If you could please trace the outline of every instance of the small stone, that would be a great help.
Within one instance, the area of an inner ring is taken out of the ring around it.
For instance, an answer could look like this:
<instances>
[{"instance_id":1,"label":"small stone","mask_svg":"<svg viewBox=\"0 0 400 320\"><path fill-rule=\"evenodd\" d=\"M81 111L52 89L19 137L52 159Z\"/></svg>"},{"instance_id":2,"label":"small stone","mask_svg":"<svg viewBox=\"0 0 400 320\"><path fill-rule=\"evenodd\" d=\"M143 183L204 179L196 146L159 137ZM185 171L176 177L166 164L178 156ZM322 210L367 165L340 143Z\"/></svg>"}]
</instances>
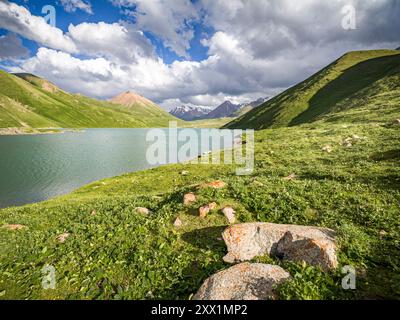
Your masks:
<instances>
[{"instance_id":1,"label":"small stone","mask_svg":"<svg viewBox=\"0 0 400 320\"><path fill-rule=\"evenodd\" d=\"M185 206L187 206L197 201L195 194L193 193L188 193L184 195L184 198L183 202Z\"/></svg>"},{"instance_id":2,"label":"small stone","mask_svg":"<svg viewBox=\"0 0 400 320\"><path fill-rule=\"evenodd\" d=\"M94 210L91 212L91 216L95 216L97 214L96 210Z\"/></svg>"},{"instance_id":3,"label":"small stone","mask_svg":"<svg viewBox=\"0 0 400 320\"><path fill-rule=\"evenodd\" d=\"M347 148L353 147L352 146L353 139L349 137L349 138L344 139L342 143L343 146Z\"/></svg>"},{"instance_id":4,"label":"small stone","mask_svg":"<svg viewBox=\"0 0 400 320\"><path fill-rule=\"evenodd\" d=\"M277 286L290 279L290 274L280 267L275 265L270 265L258 263L241 263L225 270L219 272L206 279L203 284L194 296L192 300L260 300L277 299L274 290Z\"/></svg>"},{"instance_id":5,"label":"small stone","mask_svg":"<svg viewBox=\"0 0 400 320\"><path fill-rule=\"evenodd\" d=\"M379 233L380 237L382 238L386 236L387 234L388 233L384 230L381 230Z\"/></svg>"},{"instance_id":6,"label":"small stone","mask_svg":"<svg viewBox=\"0 0 400 320\"><path fill-rule=\"evenodd\" d=\"M178 217L177 217L174 223L174 225L177 229L178 228L182 227L183 224L180 218Z\"/></svg>"},{"instance_id":7,"label":"small stone","mask_svg":"<svg viewBox=\"0 0 400 320\"><path fill-rule=\"evenodd\" d=\"M28 227L24 225L18 224L8 224L10 225L5 225L4 227L9 230L13 231L17 231L25 229L28 229Z\"/></svg>"},{"instance_id":8,"label":"small stone","mask_svg":"<svg viewBox=\"0 0 400 320\"><path fill-rule=\"evenodd\" d=\"M235 212L233 208L229 206L226 207L222 209L222 213L224 214L227 219L229 223L230 224L234 224L236 221Z\"/></svg>"},{"instance_id":9,"label":"small stone","mask_svg":"<svg viewBox=\"0 0 400 320\"><path fill-rule=\"evenodd\" d=\"M144 207L138 207L134 209L136 210L135 211L140 214L147 215L151 214L150 213L150 210Z\"/></svg>"},{"instance_id":10,"label":"small stone","mask_svg":"<svg viewBox=\"0 0 400 320\"><path fill-rule=\"evenodd\" d=\"M56 241L60 243L64 243L69 236L71 234L67 233L64 233L56 237Z\"/></svg>"},{"instance_id":11,"label":"small stone","mask_svg":"<svg viewBox=\"0 0 400 320\"><path fill-rule=\"evenodd\" d=\"M352 137L352 139L357 140L361 140L361 137L355 134L353 134Z\"/></svg>"},{"instance_id":12,"label":"small stone","mask_svg":"<svg viewBox=\"0 0 400 320\"><path fill-rule=\"evenodd\" d=\"M322 150L323 151L329 153L330 153L334 150L333 149L331 145L327 145L323 147Z\"/></svg>"},{"instance_id":13,"label":"small stone","mask_svg":"<svg viewBox=\"0 0 400 320\"><path fill-rule=\"evenodd\" d=\"M297 177L295 173L291 173L289 176L283 178L283 180L290 181L295 180Z\"/></svg>"},{"instance_id":14,"label":"small stone","mask_svg":"<svg viewBox=\"0 0 400 320\"><path fill-rule=\"evenodd\" d=\"M207 216L210 211L210 208L207 204L206 206L200 207L199 210L199 216L202 218L206 218Z\"/></svg>"},{"instance_id":15,"label":"small stone","mask_svg":"<svg viewBox=\"0 0 400 320\"><path fill-rule=\"evenodd\" d=\"M400 119L396 119L391 123L394 125L400 125Z\"/></svg>"},{"instance_id":16,"label":"small stone","mask_svg":"<svg viewBox=\"0 0 400 320\"><path fill-rule=\"evenodd\" d=\"M223 181L219 180L216 181L204 184L203 187L210 187L216 189L220 189L225 187L226 185L227 184Z\"/></svg>"},{"instance_id":17,"label":"small stone","mask_svg":"<svg viewBox=\"0 0 400 320\"><path fill-rule=\"evenodd\" d=\"M186 170L183 171L182 170L180 174L184 176L189 175L189 171L184 171Z\"/></svg>"},{"instance_id":18,"label":"small stone","mask_svg":"<svg viewBox=\"0 0 400 320\"><path fill-rule=\"evenodd\" d=\"M216 202L212 202L208 204L208 206L210 209L210 211L212 211L216 209L218 205L217 204Z\"/></svg>"}]
</instances>

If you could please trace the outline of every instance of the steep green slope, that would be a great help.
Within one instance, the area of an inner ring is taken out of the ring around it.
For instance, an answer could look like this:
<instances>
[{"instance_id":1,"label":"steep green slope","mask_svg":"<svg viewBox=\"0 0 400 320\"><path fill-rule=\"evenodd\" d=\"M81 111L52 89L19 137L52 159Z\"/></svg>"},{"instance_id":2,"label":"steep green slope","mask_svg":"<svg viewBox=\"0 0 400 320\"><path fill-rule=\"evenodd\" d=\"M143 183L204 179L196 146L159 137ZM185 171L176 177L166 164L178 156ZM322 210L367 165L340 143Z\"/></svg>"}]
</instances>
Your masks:
<instances>
[{"instance_id":1,"label":"steep green slope","mask_svg":"<svg viewBox=\"0 0 400 320\"><path fill-rule=\"evenodd\" d=\"M392 50L376 50L374 51L361 51L348 53L305 81L289 89L257 108L230 123L225 127L232 128L248 128L261 129L297 125L303 123L312 122L321 118L325 115L336 113L348 109L361 107L378 108L383 112L390 112L399 100L400 92L400 55L398 51Z\"/></svg>"},{"instance_id":2,"label":"steep green slope","mask_svg":"<svg viewBox=\"0 0 400 320\"><path fill-rule=\"evenodd\" d=\"M0 128L15 127L45 128L52 127L76 128L93 127L140 127L167 126L169 120L177 120L166 112L160 112L157 108L157 112L151 113L146 109L139 106L133 111L123 106L68 93L60 89L53 84L45 80L29 74L23 74L13 75L0 70Z\"/></svg>"}]
</instances>

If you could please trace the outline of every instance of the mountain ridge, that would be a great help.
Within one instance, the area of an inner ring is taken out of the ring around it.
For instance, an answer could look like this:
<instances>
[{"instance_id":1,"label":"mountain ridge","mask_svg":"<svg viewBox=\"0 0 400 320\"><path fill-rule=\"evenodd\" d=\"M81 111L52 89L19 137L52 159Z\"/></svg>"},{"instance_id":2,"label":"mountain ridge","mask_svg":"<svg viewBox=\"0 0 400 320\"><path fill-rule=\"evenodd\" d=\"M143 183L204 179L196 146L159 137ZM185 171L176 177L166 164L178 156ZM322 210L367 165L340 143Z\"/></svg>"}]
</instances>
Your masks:
<instances>
[{"instance_id":1,"label":"mountain ridge","mask_svg":"<svg viewBox=\"0 0 400 320\"><path fill-rule=\"evenodd\" d=\"M181 105L183 106L176 107L171 110L170 109L170 114L180 119L187 121L201 120L202 119L210 112L210 109L194 106L189 106Z\"/></svg>"},{"instance_id":2,"label":"mountain ridge","mask_svg":"<svg viewBox=\"0 0 400 320\"><path fill-rule=\"evenodd\" d=\"M68 93L47 80L28 73L12 74L0 69L0 128L24 128L28 129L39 128L128 128L162 126L168 126L168 121L178 120L159 107L144 107L132 108L94 99L77 94Z\"/></svg>"},{"instance_id":3,"label":"mountain ridge","mask_svg":"<svg viewBox=\"0 0 400 320\"><path fill-rule=\"evenodd\" d=\"M269 100L258 108L254 109L224 126L226 128L250 128L259 130L263 129L297 125L315 121L325 116L335 114L340 111L368 104L373 108L373 104L383 103L390 106L400 92L399 88L400 78L400 52L393 50L371 50L369 51L355 51L347 53L310 77ZM384 99L383 94L388 94Z\"/></svg>"},{"instance_id":4,"label":"mountain ridge","mask_svg":"<svg viewBox=\"0 0 400 320\"><path fill-rule=\"evenodd\" d=\"M182 106L171 109L169 113L183 120L189 121L204 120L208 119L212 120L226 118L234 118L240 116L257 107L269 99L269 97L265 97L249 102L239 104L235 104L228 100L225 101L214 109L209 109L204 107L192 106Z\"/></svg>"}]
</instances>

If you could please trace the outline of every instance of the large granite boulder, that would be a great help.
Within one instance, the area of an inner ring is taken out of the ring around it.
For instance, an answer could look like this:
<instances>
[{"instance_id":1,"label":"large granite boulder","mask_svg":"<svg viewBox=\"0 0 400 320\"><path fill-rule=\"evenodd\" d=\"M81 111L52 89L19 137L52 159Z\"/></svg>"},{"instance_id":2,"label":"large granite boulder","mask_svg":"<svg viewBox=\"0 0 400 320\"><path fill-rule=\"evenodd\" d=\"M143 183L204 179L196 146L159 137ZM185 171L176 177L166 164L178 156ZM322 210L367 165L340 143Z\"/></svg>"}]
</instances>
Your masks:
<instances>
[{"instance_id":1,"label":"large granite boulder","mask_svg":"<svg viewBox=\"0 0 400 320\"><path fill-rule=\"evenodd\" d=\"M256 263L241 263L230 268L219 272L206 279L205 281L193 298L195 300L266 300L275 298L273 290L277 286L290 278L290 274L279 266Z\"/></svg>"},{"instance_id":2,"label":"large granite boulder","mask_svg":"<svg viewBox=\"0 0 400 320\"><path fill-rule=\"evenodd\" d=\"M338 264L336 253L335 232L330 229L306 226L275 224L269 223L247 223L230 226L224 231L222 235L228 250L228 254L224 257L224 261L230 263L248 261L258 256L269 255L278 257L284 259L296 261L304 261L314 266L320 266L325 270L337 268Z\"/></svg>"}]
</instances>

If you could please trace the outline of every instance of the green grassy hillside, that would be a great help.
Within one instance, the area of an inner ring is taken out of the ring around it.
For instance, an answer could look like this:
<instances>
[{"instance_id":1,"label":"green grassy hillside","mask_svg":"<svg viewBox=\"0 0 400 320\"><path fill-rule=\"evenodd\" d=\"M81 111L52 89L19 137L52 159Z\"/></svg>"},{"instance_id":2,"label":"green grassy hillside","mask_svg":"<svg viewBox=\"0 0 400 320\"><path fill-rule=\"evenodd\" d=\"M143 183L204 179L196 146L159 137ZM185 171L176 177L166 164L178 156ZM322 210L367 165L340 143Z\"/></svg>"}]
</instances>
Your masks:
<instances>
[{"instance_id":1,"label":"green grassy hillside","mask_svg":"<svg viewBox=\"0 0 400 320\"><path fill-rule=\"evenodd\" d=\"M380 112L387 113L400 102L400 52L393 50L378 50L374 51L368 51L350 52L308 79L284 92L255 109L225 126L229 128L248 128L261 129L297 125L303 123L312 122L326 115L350 109L360 108L378 108Z\"/></svg>"},{"instance_id":2,"label":"green grassy hillside","mask_svg":"<svg viewBox=\"0 0 400 320\"><path fill-rule=\"evenodd\" d=\"M250 176L235 176L235 167L228 165L209 166L183 164L167 166L92 183L67 196L28 206L0 210L0 296L9 299L188 299L208 276L230 266L221 261L227 250L219 238L227 223L220 211L214 211L205 220L198 217L198 207L215 200L219 206L230 205L235 208L239 222L261 221L330 227L338 232L340 265L353 265L357 271L357 291L346 291L341 288L342 272L326 272L314 267L262 257L255 260L281 265L291 273L293 280L279 290L279 299L400 299L400 257L399 253L400 217L400 126L388 120L400 118L400 109L395 114L381 116L371 109L364 121L344 121L345 118L360 117L349 110L342 113L343 118L331 118L300 126L256 131L255 172ZM55 266L57 274L57 286L55 290L43 290L41 286L42 268L47 264ZM220 190L203 189L196 191L195 184L221 179L227 182L227 187ZM183 194L190 191L197 192L199 201L189 208L182 205ZM10 231L1 227L8 224L22 224L29 228L18 231ZM151 209L152 213L147 217L134 211L139 206ZM55 237L67 231L70 235L64 244L58 243ZM172 224L177 216L183 221L183 227L177 230ZM351 147L345 146L342 142L349 137L354 139ZM321 151L326 144L332 145L332 153ZM296 178L290 182L282 178L296 173ZM179 174L186 169L189 175Z\"/></svg>"},{"instance_id":3,"label":"green grassy hillside","mask_svg":"<svg viewBox=\"0 0 400 320\"><path fill-rule=\"evenodd\" d=\"M23 74L13 75L0 70L0 128L18 127L27 128L52 128L56 127L69 128L102 127L155 127L168 125L168 121L176 119L158 107L152 108L139 106L130 108L89 98L79 95L70 94L58 88L53 84L45 80L29 74Z\"/></svg>"}]
</instances>

